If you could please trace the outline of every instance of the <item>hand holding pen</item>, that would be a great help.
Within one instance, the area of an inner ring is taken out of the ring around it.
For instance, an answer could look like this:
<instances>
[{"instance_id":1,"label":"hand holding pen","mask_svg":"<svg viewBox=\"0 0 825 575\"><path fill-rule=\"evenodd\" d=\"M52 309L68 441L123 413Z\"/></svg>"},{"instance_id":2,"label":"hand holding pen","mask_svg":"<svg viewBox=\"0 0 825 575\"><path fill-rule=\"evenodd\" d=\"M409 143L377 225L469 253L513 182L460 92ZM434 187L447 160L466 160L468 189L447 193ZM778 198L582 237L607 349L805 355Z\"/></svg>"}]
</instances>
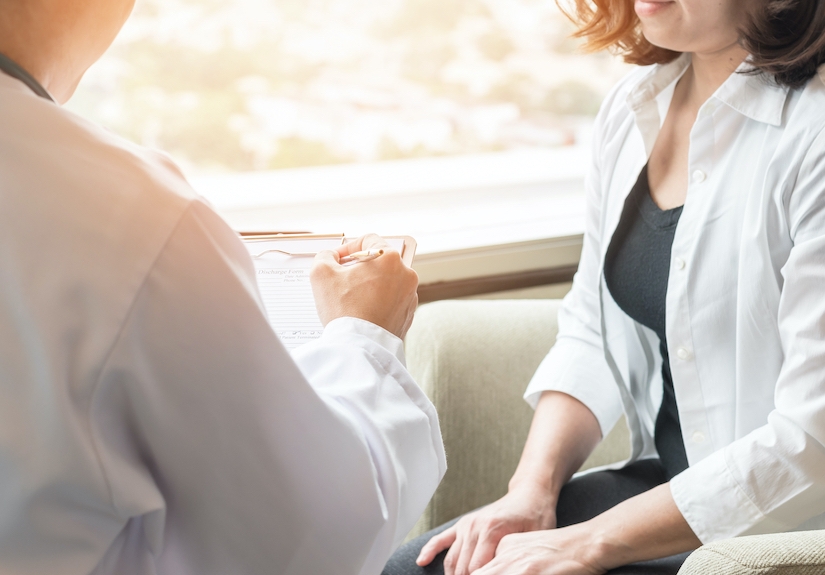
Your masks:
<instances>
[{"instance_id":1,"label":"hand holding pen","mask_svg":"<svg viewBox=\"0 0 825 575\"><path fill-rule=\"evenodd\" d=\"M370 249L368 250L364 250L352 253L339 259L339 263L342 264L357 262L366 262L376 258L384 254L384 249Z\"/></svg>"},{"instance_id":2,"label":"hand holding pen","mask_svg":"<svg viewBox=\"0 0 825 575\"><path fill-rule=\"evenodd\" d=\"M320 252L317 256L310 276L317 309L324 325L338 317L354 317L369 321L402 338L410 327L418 301L417 293L418 275L403 262L400 253L391 249L383 238L372 234L348 243L333 251ZM366 265L352 265L356 263L363 263Z\"/></svg>"}]
</instances>

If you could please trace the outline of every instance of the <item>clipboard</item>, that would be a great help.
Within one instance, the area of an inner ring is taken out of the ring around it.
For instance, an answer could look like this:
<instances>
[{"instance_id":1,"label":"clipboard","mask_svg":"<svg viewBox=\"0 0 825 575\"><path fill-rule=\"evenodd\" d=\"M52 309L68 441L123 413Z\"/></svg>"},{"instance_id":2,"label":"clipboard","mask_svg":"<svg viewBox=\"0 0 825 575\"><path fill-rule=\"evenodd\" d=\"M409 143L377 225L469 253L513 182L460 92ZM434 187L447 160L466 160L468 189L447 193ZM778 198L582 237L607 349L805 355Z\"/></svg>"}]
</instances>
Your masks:
<instances>
[{"instance_id":1,"label":"clipboard","mask_svg":"<svg viewBox=\"0 0 825 575\"><path fill-rule=\"evenodd\" d=\"M300 232L242 232L241 237L252 258L259 290L269 322L287 349L292 349L321 337L323 326L317 312L309 278L315 254L320 251L334 249L355 238L349 238L342 234L316 234ZM384 238L390 244L390 248L399 251L405 264L411 267L418 243L410 236L393 236ZM344 264L349 265L369 265L365 264Z\"/></svg>"},{"instance_id":2,"label":"clipboard","mask_svg":"<svg viewBox=\"0 0 825 575\"><path fill-rule=\"evenodd\" d=\"M342 233L330 234L322 234L299 231L248 231L239 233L245 243L273 241L294 241L299 239L316 240L323 240L340 239L340 245L356 239L358 237L349 237ZM413 237L405 235L398 236L381 236L395 249L401 253L402 260L408 267L412 267L413 262L417 248L417 242Z\"/></svg>"}]
</instances>

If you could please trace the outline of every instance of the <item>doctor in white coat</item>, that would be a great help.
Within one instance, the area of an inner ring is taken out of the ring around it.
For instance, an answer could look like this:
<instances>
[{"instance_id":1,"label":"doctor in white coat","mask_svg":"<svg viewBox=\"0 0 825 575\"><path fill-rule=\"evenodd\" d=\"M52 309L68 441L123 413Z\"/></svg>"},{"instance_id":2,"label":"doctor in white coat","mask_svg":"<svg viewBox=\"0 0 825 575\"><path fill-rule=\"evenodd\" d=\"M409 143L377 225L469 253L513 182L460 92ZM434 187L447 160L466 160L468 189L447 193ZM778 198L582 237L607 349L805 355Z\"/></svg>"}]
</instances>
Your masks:
<instances>
[{"instance_id":1,"label":"doctor in white coat","mask_svg":"<svg viewBox=\"0 0 825 575\"><path fill-rule=\"evenodd\" d=\"M341 267L337 259L352 250L381 244L375 236L318 257L312 277L316 300L326 327L323 338L289 355L267 322L248 255L234 232L197 196L167 157L125 142L59 107L72 93L85 70L104 52L131 11L133 0L0 0L0 371L0 572L9 574L228 575L268 573L306 575L377 573L418 517L446 469L435 409L405 371L401 338L411 322L418 278L393 253L352 267Z\"/></svg>"}]
</instances>

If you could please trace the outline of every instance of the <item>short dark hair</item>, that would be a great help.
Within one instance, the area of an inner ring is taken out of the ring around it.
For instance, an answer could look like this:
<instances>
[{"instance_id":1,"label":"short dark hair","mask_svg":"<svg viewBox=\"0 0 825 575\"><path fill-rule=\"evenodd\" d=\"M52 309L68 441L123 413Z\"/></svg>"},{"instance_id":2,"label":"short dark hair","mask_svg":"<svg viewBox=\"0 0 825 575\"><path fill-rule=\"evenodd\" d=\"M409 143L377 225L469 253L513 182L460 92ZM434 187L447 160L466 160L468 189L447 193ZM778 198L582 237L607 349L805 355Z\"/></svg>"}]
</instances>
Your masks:
<instances>
[{"instance_id":1,"label":"short dark hair","mask_svg":"<svg viewBox=\"0 0 825 575\"><path fill-rule=\"evenodd\" d=\"M772 76L778 84L796 88L802 86L817 73L818 67L825 62L825 0L756 0L740 36L742 45L751 55L751 63L755 72L763 72ZM628 63L643 65L663 64L673 60L679 53L653 46L642 35L640 22L635 13L633 0L556 0L562 9L579 27L576 36L586 39L586 49L595 51L606 48L623 56Z\"/></svg>"},{"instance_id":2,"label":"short dark hair","mask_svg":"<svg viewBox=\"0 0 825 575\"><path fill-rule=\"evenodd\" d=\"M825 62L825 0L762 0L754 9L745 28L741 33L742 45L752 56L751 64L757 69L772 75L778 83L794 88L802 86L817 73L817 69Z\"/></svg>"}]
</instances>

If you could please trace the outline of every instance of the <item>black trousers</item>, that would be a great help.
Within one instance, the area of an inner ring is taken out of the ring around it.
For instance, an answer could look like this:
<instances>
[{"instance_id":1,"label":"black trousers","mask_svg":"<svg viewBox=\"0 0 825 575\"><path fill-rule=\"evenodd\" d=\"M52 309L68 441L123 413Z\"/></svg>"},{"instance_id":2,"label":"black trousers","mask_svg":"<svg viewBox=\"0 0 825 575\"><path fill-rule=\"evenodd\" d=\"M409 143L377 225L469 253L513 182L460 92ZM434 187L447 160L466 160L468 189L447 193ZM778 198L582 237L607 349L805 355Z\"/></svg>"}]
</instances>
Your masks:
<instances>
[{"instance_id":1,"label":"black trousers","mask_svg":"<svg viewBox=\"0 0 825 575\"><path fill-rule=\"evenodd\" d=\"M658 458L636 462L620 470L595 472L571 480L561 491L557 509L557 523L560 528L589 520L621 502L667 481L665 471ZM443 575L443 561L446 551L440 553L428 567L419 567L414 563L421 549L431 537L445 530L457 522L457 518L405 544L393 555L381 575ZM609 571L610 575L675 575L689 553L670 557L626 566Z\"/></svg>"}]
</instances>

